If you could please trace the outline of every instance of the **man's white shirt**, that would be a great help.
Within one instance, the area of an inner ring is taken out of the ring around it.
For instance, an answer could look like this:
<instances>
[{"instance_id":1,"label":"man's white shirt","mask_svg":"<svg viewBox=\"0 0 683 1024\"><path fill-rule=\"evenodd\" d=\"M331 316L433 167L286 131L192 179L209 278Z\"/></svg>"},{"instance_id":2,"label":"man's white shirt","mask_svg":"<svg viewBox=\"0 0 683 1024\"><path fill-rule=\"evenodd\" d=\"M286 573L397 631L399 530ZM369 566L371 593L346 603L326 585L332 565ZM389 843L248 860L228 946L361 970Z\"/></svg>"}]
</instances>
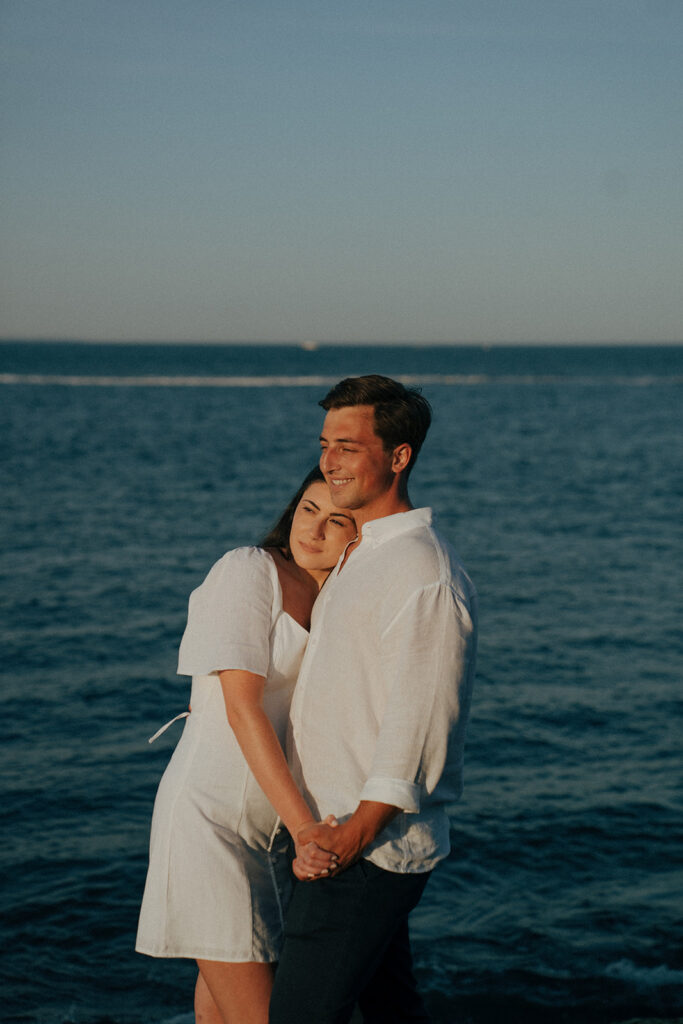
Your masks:
<instances>
[{"instance_id":1,"label":"man's white shirt","mask_svg":"<svg viewBox=\"0 0 683 1024\"><path fill-rule=\"evenodd\" d=\"M461 796L464 741L474 675L477 634L477 593L454 551L433 528L431 508L421 508L367 522L363 527L361 541L340 569L344 555L328 578L314 606L310 638L299 675L290 712L287 751L293 774L320 820L332 812L341 822L351 815L361 800L378 801L403 809L363 854L383 869L401 873L428 871L449 852L449 821L444 807Z\"/></svg>"}]
</instances>

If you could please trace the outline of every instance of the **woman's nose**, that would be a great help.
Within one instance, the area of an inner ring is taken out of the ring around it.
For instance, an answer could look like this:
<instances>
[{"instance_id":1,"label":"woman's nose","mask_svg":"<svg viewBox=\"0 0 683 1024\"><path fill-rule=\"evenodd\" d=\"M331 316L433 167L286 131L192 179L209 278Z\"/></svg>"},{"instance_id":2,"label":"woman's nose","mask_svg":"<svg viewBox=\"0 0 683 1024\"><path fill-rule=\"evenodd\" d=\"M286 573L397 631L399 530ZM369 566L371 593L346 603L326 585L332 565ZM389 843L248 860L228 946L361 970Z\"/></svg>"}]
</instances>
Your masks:
<instances>
[{"instance_id":1,"label":"woman's nose","mask_svg":"<svg viewBox=\"0 0 683 1024\"><path fill-rule=\"evenodd\" d=\"M324 536L324 520L316 517L310 524L310 533L313 539L322 539Z\"/></svg>"}]
</instances>

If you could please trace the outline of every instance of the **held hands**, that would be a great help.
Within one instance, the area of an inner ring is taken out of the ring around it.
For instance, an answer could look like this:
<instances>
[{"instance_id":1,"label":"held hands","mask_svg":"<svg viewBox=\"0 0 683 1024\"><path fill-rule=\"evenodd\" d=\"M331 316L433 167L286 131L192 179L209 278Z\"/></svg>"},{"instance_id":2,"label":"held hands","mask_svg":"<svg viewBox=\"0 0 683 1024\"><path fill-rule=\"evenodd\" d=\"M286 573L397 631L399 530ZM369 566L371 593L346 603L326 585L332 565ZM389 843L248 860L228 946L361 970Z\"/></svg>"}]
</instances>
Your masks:
<instances>
[{"instance_id":1,"label":"held hands","mask_svg":"<svg viewBox=\"0 0 683 1024\"><path fill-rule=\"evenodd\" d=\"M359 858L365 845L357 834L350 821L340 825L331 814L322 822L308 822L301 826L297 832L296 841L296 858L293 863L293 870L296 877L303 881L314 881L322 877L331 877L347 868Z\"/></svg>"},{"instance_id":2,"label":"held hands","mask_svg":"<svg viewBox=\"0 0 683 1024\"><path fill-rule=\"evenodd\" d=\"M293 863L294 874L302 881L311 881L323 877L330 877L346 869L356 862L381 831L402 811L399 807L375 801L361 801L352 815L340 825L331 814L323 822L307 821L300 825L295 834L296 858Z\"/></svg>"},{"instance_id":3,"label":"held hands","mask_svg":"<svg viewBox=\"0 0 683 1024\"><path fill-rule=\"evenodd\" d=\"M327 848L317 843L311 831L318 829L332 830L338 827L338 823L334 815L330 814L323 822L319 823L312 820L300 826L294 838L296 855L292 865L293 872L300 881L308 881L323 877L328 877L334 873L337 867L337 855Z\"/></svg>"}]
</instances>

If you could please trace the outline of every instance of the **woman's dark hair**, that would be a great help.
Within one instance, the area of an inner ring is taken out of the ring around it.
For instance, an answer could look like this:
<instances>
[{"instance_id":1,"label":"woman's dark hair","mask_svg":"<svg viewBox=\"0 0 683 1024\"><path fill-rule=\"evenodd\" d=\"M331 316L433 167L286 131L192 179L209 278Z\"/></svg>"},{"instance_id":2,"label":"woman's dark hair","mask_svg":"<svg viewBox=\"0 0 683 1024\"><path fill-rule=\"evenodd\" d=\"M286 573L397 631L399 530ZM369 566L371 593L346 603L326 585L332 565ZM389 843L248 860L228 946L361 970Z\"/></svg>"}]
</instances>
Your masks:
<instances>
[{"instance_id":1,"label":"woman's dark hair","mask_svg":"<svg viewBox=\"0 0 683 1024\"><path fill-rule=\"evenodd\" d=\"M280 549L288 560L292 557L289 542L290 532L295 511L308 487L315 482L324 482L324 476L317 465L307 475L276 522L265 536L259 541L258 546L264 548L271 547Z\"/></svg>"},{"instance_id":2,"label":"woman's dark hair","mask_svg":"<svg viewBox=\"0 0 683 1024\"><path fill-rule=\"evenodd\" d=\"M406 472L407 476L416 460L431 423L431 407L418 388L405 386L399 382L384 376L372 374L363 376L344 379L332 388L319 404L325 410L361 405L370 405L374 407L375 432L382 441L385 452L391 452L401 444L408 443L413 451Z\"/></svg>"}]
</instances>

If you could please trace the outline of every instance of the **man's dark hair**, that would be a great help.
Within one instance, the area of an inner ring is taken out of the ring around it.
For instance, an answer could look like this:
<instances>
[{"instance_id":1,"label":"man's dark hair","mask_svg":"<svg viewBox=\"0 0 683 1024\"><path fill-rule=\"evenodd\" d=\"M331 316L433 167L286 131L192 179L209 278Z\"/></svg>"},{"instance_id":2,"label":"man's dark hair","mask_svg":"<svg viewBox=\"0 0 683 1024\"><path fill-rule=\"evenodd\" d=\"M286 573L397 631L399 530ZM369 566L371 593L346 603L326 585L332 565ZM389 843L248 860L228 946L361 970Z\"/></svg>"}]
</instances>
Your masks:
<instances>
[{"instance_id":1,"label":"man's dark hair","mask_svg":"<svg viewBox=\"0 0 683 1024\"><path fill-rule=\"evenodd\" d=\"M431 407L418 388L405 386L395 380L381 375L372 374L365 376L346 378L333 387L319 404L325 410L361 405L374 406L375 432L382 441L385 451L390 452L403 443L409 443L413 454L406 470L406 477L415 463L431 422Z\"/></svg>"}]
</instances>

